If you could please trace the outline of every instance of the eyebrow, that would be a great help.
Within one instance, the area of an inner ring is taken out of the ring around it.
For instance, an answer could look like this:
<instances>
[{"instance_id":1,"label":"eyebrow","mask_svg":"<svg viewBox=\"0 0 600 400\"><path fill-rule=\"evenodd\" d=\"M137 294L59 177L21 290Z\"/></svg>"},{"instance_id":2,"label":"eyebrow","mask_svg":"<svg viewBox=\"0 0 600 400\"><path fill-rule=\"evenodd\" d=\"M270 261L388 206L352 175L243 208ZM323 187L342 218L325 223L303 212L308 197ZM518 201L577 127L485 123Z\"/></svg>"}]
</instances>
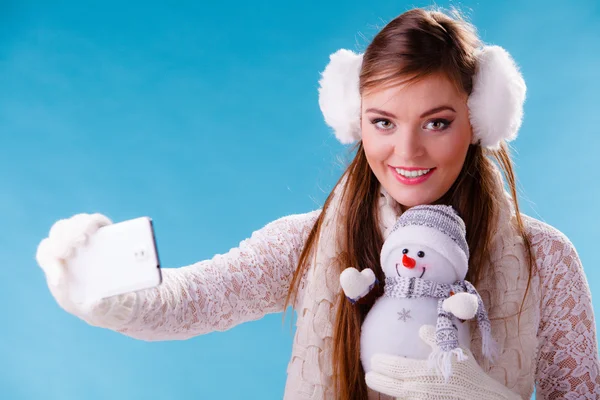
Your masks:
<instances>
[{"instance_id":1,"label":"eyebrow","mask_svg":"<svg viewBox=\"0 0 600 400\"><path fill-rule=\"evenodd\" d=\"M448 110L455 112L456 112L454 108L449 105L442 105L429 110L420 115L420 118L423 118L441 111ZM397 118L395 115L389 112L380 109L374 108L370 108L365 111L366 112L373 112L392 118Z\"/></svg>"}]
</instances>

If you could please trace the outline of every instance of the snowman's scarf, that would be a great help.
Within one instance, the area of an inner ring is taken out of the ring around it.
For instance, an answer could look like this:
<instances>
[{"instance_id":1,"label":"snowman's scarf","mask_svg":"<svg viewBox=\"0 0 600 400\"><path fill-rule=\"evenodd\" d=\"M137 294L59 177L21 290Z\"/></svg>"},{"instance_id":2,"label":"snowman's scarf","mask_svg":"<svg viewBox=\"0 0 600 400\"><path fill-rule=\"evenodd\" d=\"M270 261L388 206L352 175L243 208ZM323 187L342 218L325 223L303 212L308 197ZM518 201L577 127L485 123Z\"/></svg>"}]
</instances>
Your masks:
<instances>
[{"instance_id":1,"label":"snowman's scarf","mask_svg":"<svg viewBox=\"0 0 600 400\"><path fill-rule=\"evenodd\" d=\"M476 314L477 321L482 337L482 354L492 361L496 354L496 345L491 335L491 325L481 297L472 284L465 280L458 281L452 284L444 284L433 281L415 277L386 277L383 296L394 298L422 298L426 297L438 299L436 330L435 336L437 347L429 356L430 365L437 368L447 380L452 372L452 356L456 355L458 361L464 361L467 357L459 346L458 337L458 330L452 319L453 315L443 309L443 302L453 294L458 293L469 293L475 295L478 301L478 308Z\"/></svg>"}]
</instances>

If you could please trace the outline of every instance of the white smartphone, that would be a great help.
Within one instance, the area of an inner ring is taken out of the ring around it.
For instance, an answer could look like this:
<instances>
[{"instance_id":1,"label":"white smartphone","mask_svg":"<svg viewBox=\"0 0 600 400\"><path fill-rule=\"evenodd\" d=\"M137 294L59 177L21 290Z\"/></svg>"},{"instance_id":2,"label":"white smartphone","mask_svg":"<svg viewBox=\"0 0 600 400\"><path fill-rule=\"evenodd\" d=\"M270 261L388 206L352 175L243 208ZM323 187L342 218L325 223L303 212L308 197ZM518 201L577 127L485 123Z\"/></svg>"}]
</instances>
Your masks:
<instances>
[{"instance_id":1,"label":"white smartphone","mask_svg":"<svg viewBox=\"0 0 600 400\"><path fill-rule=\"evenodd\" d=\"M109 225L101 228L91 236L87 244L77 249L76 254L68 261L69 287L71 299L79 303L96 301L107 297L158 286L162 281L158 254L152 221L148 216Z\"/></svg>"}]
</instances>

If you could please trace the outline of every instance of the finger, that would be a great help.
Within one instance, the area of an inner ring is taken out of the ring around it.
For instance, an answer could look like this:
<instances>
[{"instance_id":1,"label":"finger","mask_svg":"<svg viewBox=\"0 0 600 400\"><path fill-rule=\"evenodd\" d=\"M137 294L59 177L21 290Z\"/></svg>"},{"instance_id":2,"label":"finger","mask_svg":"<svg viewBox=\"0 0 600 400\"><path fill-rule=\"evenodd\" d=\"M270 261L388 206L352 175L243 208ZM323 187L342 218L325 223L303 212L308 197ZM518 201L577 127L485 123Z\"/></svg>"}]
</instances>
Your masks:
<instances>
[{"instance_id":1,"label":"finger","mask_svg":"<svg viewBox=\"0 0 600 400\"><path fill-rule=\"evenodd\" d=\"M71 256L73 247L72 243L74 234L73 219L63 219L58 221L51 227L48 239L49 239L49 251L55 259L66 259ZM77 218L74 223L77 223Z\"/></svg>"},{"instance_id":2,"label":"finger","mask_svg":"<svg viewBox=\"0 0 600 400\"><path fill-rule=\"evenodd\" d=\"M69 238L63 237L53 239L52 250L54 253L56 259L65 260L71 258L74 252L74 247L73 240Z\"/></svg>"},{"instance_id":3,"label":"finger","mask_svg":"<svg viewBox=\"0 0 600 400\"><path fill-rule=\"evenodd\" d=\"M419 330L419 337L426 343L434 350L438 348L438 346L436 340L436 328L432 325L422 325Z\"/></svg>"},{"instance_id":4,"label":"finger","mask_svg":"<svg viewBox=\"0 0 600 400\"><path fill-rule=\"evenodd\" d=\"M365 375L365 380L368 387L378 392L391 396L397 397L401 397L404 393L402 385L402 381L371 371Z\"/></svg>"},{"instance_id":5,"label":"finger","mask_svg":"<svg viewBox=\"0 0 600 400\"><path fill-rule=\"evenodd\" d=\"M36 260L39 266L44 270L48 264L54 261L55 258L52 253L50 247L50 243L48 238L44 238L38 246L36 253Z\"/></svg>"},{"instance_id":6,"label":"finger","mask_svg":"<svg viewBox=\"0 0 600 400\"><path fill-rule=\"evenodd\" d=\"M70 245L75 248L81 247L86 244L90 236L92 235L102 226L95 215L84 214L80 214L73 217L72 226L72 236L70 241Z\"/></svg>"},{"instance_id":7,"label":"finger","mask_svg":"<svg viewBox=\"0 0 600 400\"><path fill-rule=\"evenodd\" d=\"M79 214L71 218L73 219L71 231L73 235L70 242L72 247L77 248L86 244L90 236L94 234L102 227L112 224L112 221L102 214L96 213L92 214Z\"/></svg>"},{"instance_id":8,"label":"finger","mask_svg":"<svg viewBox=\"0 0 600 400\"><path fill-rule=\"evenodd\" d=\"M82 246L86 243L90 233L93 233L92 228L94 224L90 214L78 214L70 218L69 223L69 228L68 232L65 236L65 246L68 246L72 250ZM72 251L69 256L69 257L73 255Z\"/></svg>"},{"instance_id":9,"label":"finger","mask_svg":"<svg viewBox=\"0 0 600 400\"><path fill-rule=\"evenodd\" d=\"M61 260L57 260L49 264L45 271L48 284L54 286L58 286L64 282L65 275L66 273L64 264Z\"/></svg>"},{"instance_id":10,"label":"finger","mask_svg":"<svg viewBox=\"0 0 600 400\"><path fill-rule=\"evenodd\" d=\"M427 360L414 359L384 354L374 354L371 359L371 367L373 371L379 374L385 375L391 378L404 380L408 379L412 379L420 376L429 375L433 372L428 365Z\"/></svg>"},{"instance_id":11,"label":"finger","mask_svg":"<svg viewBox=\"0 0 600 400\"><path fill-rule=\"evenodd\" d=\"M50 229L48 237L50 238L62 236L64 233L66 229L66 225L68 225L68 220L66 219L60 219L52 225L51 229Z\"/></svg>"},{"instance_id":12,"label":"finger","mask_svg":"<svg viewBox=\"0 0 600 400\"><path fill-rule=\"evenodd\" d=\"M78 214L70 218L69 223L69 229L68 238L69 244L73 247L79 247L83 245L87 242L88 237L97 231L99 227L99 224L95 215L86 214L82 213L83 214Z\"/></svg>"},{"instance_id":13,"label":"finger","mask_svg":"<svg viewBox=\"0 0 600 400\"><path fill-rule=\"evenodd\" d=\"M66 272L65 267L62 260L52 260L47 262L43 268L42 268L46 277L47 283L52 286L59 287L64 281Z\"/></svg>"},{"instance_id":14,"label":"finger","mask_svg":"<svg viewBox=\"0 0 600 400\"><path fill-rule=\"evenodd\" d=\"M101 227L112 223L108 218L100 214L88 214L82 213L75 215L68 219L59 221L55 223L50 232L49 238L52 244L52 251L55 258L66 260L72 257L76 248L83 246L87 241L90 235L94 233Z\"/></svg>"},{"instance_id":15,"label":"finger","mask_svg":"<svg viewBox=\"0 0 600 400\"><path fill-rule=\"evenodd\" d=\"M96 227L97 227L96 230L104 226L111 225L112 221L107 217L103 215L98 213L95 213L90 216Z\"/></svg>"}]
</instances>

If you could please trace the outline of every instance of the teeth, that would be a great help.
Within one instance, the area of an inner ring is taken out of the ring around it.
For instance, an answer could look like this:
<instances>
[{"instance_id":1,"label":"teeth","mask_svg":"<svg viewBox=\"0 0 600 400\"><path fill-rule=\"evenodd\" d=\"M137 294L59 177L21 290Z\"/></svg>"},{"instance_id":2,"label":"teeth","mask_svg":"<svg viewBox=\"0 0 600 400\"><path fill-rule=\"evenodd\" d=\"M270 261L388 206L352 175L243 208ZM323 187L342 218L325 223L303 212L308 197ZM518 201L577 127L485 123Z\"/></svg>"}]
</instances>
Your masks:
<instances>
[{"instance_id":1,"label":"teeth","mask_svg":"<svg viewBox=\"0 0 600 400\"><path fill-rule=\"evenodd\" d=\"M396 172L399 174L409 178L413 178L421 176L428 173L431 169L423 170L407 171L400 168L396 168Z\"/></svg>"}]
</instances>

